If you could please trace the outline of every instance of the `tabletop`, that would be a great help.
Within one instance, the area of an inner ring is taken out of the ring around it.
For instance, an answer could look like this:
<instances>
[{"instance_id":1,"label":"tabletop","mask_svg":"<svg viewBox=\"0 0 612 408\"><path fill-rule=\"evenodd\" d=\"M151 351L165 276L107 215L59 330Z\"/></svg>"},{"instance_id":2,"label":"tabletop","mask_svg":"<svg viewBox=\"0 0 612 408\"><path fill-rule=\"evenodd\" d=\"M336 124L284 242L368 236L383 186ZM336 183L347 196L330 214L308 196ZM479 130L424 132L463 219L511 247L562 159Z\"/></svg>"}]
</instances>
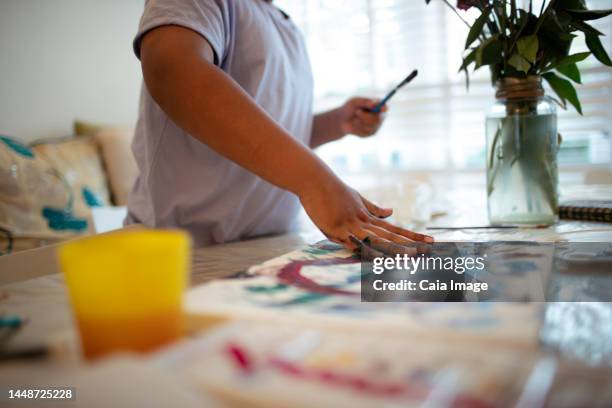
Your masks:
<instances>
[{"instance_id":1,"label":"tabletop","mask_svg":"<svg viewBox=\"0 0 612 408\"><path fill-rule=\"evenodd\" d=\"M42 342L53 345L62 344L67 333L75 333L74 326L62 276L58 272L55 256L55 246L13 255L0 260L0 312L14 314L28 318L28 323L10 340L10 348L17 349L35 347ZM215 279L225 278L244 271L249 267L317 241L323 236L312 229L311 225L299 233L280 235L218 245L193 250L191 285L197 286ZM556 225L546 229L490 230L437 230L433 235L440 241L504 240L567 241L612 241L612 224L572 221L561 221ZM446 192L447 204L444 214L434 218L431 225L446 226L476 225L482 222L483 208L472 201L469 189L459 188ZM0 376L5 375L17 365L25 367L21 362L9 365L0 365ZM422 223L409 224L416 229L427 232ZM550 335L554 336L559 334L553 330ZM587 313L594 313L592 307ZM606 308L602 313L610 313Z\"/></svg>"}]
</instances>

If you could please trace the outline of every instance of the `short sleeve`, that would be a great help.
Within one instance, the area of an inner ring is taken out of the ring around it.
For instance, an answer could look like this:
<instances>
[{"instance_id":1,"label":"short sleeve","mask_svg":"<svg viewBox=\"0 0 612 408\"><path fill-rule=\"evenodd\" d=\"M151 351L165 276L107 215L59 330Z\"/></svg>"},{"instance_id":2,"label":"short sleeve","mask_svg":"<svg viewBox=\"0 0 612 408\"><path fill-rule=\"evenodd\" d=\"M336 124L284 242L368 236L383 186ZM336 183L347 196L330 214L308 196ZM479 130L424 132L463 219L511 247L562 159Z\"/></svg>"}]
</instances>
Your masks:
<instances>
[{"instance_id":1,"label":"short sleeve","mask_svg":"<svg viewBox=\"0 0 612 408\"><path fill-rule=\"evenodd\" d=\"M224 0L146 0L144 12L140 22L138 32L134 40L133 45L136 56L140 59L140 51L141 41L146 33L158 27L168 25L178 25L193 30L205 38L210 44L213 50L216 65L220 65L227 47L230 18L229 14L228 1Z\"/></svg>"}]
</instances>

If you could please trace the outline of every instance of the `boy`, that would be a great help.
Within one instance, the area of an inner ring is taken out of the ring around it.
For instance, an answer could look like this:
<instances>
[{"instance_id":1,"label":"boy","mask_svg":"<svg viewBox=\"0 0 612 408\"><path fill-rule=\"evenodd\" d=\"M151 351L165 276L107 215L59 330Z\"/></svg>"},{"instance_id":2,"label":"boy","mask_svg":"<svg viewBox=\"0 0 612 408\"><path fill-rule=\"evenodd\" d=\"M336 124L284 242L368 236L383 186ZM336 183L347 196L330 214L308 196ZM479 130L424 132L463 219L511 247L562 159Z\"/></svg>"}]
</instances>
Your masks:
<instances>
[{"instance_id":1,"label":"boy","mask_svg":"<svg viewBox=\"0 0 612 408\"><path fill-rule=\"evenodd\" d=\"M347 186L315 155L311 149L349 134L368 136L374 134L382 123L383 115L366 112L376 101L354 97L338 109L312 116L312 75L304 43L296 27L287 15L266 0L148 0L134 44L135 53L140 58L144 77L139 118L133 148L140 172L129 199L127 223L140 222L152 227L177 227L187 229L198 246L287 231L295 221L300 202L317 227L331 240L353 248L350 236L403 243L413 240L432 242L431 238L392 225L382 219L391 215L392 210L376 206Z\"/></svg>"}]
</instances>

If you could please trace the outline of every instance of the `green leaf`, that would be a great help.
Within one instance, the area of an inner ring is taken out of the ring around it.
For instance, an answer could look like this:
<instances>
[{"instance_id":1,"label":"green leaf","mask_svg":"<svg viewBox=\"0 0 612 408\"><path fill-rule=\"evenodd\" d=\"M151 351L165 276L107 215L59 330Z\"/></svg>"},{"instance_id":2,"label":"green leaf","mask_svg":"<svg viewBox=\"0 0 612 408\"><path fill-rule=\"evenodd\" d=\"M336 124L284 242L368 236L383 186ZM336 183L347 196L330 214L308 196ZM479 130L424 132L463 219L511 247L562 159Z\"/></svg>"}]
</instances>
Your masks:
<instances>
[{"instance_id":1,"label":"green leaf","mask_svg":"<svg viewBox=\"0 0 612 408\"><path fill-rule=\"evenodd\" d=\"M599 38L597 35L590 34L586 34L586 43L589 49L599 61L608 66L612 66L612 63Z\"/></svg>"},{"instance_id":2,"label":"green leaf","mask_svg":"<svg viewBox=\"0 0 612 408\"><path fill-rule=\"evenodd\" d=\"M475 62L476 58L477 49L473 49L463 60L463 62L460 68L459 67L459 72L468 68L471 63Z\"/></svg>"},{"instance_id":3,"label":"green leaf","mask_svg":"<svg viewBox=\"0 0 612 408\"><path fill-rule=\"evenodd\" d=\"M587 8L584 0L557 0L557 1L553 6L554 9L558 10L577 9L582 10L586 10Z\"/></svg>"},{"instance_id":4,"label":"green leaf","mask_svg":"<svg viewBox=\"0 0 612 408\"><path fill-rule=\"evenodd\" d=\"M571 82L567 80L562 78L551 72L542 75L544 79L548 82L551 87L564 103L567 101L573 105L578 112L582 115L582 108L576 91L574 87Z\"/></svg>"},{"instance_id":5,"label":"green leaf","mask_svg":"<svg viewBox=\"0 0 612 408\"><path fill-rule=\"evenodd\" d=\"M557 66L561 66L570 64L574 64L583 60L587 58L592 53L588 52L581 52L583 53L578 53L570 55L558 61L555 65L555 67Z\"/></svg>"},{"instance_id":6,"label":"green leaf","mask_svg":"<svg viewBox=\"0 0 612 408\"><path fill-rule=\"evenodd\" d=\"M501 64L493 64L495 65L490 65L489 68L491 76L491 82L493 86L495 86L501 76Z\"/></svg>"},{"instance_id":7,"label":"green leaf","mask_svg":"<svg viewBox=\"0 0 612 408\"><path fill-rule=\"evenodd\" d=\"M559 33L558 35L561 40L564 41L572 41L573 39L577 37L577 35L569 33Z\"/></svg>"},{"instance_id":8,"label":"green leaf","mask_svg":"<svg viewBox=\"0 0 612 408\"><path fill-rule=\"evenodd\" d=\"M592 54L589 52L578 53L574 54L564 57L557 61L552 61L549 65L544 68L543 72L547 72L562 66L576 63L582 61Z\"/></svg>"},{"instance_id":9,"label":"green leaf","mask_svg":"<svg viewBox=\"0 0 612 408\"><path fill-rule=\"evenodd\" d=\"M526 73L530 70L531 66L531 64L524 57L517 53L514 53L510 59L508 61L509 64L517 70Z\"/></svg>"},{"instance_id":10,"label":"green leaf","mask_svg":"<svg viewBox=\"0 0 612 408\"><path fill-rule=\"evenodd\" d=\"M568 78L579 84L581 84L581 77L580 72L578 68L575 63L571 63L573 64L567 64L557 67L557 69L556 70Z\"/></svg>"},{"instance_id":11,"label":"green leaf","mask_svg":"<svg viewBox=\"0 0 612 408\"><path fill-rule=\"evenodd\" d=\"M486 8L480 16L476 19L469 31L468 36L466 40L465 49L467 49L478 37L482 33L484 25L488 19L491 11L490 7Z\"/></svg>"},{"instance_id":12,"label":"green leaf","mask_svg":"<svg viewBox=\"0 0 612 408\"><path fill-rule=\"evenodd\" d=\"M560 11L556 12L555 10L551 11L551 15L554 19L556 24L565 31L572 20L572 18L569 14L564 11Z\"/></svg>"},{"instance_id":13,"label":"green leaf","mask_svg":"<svg viewBox=\"0 0 612 408\"><path fill-rule=\"evenodd\" d=\"M553 12L549 12L549 17L545 19L538 32L539 46L539 50L543 52L546 60L541 62L539 66L542 66L542 62L544 62L562 58L568 55L570 50L573 38L571 35L572 28L568 25L563 25Z\"/></svg>"},{"instance_id":14,"label":"green leaf","mask_svg":"<svg viewBox=\"0 0 612 408\"><path fill-rule=\"evenodd\" d=\"M600 36L603 36L604 34L598 30L594 28L588 24L581 21L572 21L571 26L577 30L581 31L586 34L592 34Z\"/></svg>"},{"instance_id":15,"label":"green leaf","mask_svg":"<svg viewBox=\"0 0 612 408\"><path fill-rule=\"evenodd\" d=\"M498 63L502 61L502 55L503 45L499 38L499 35L496 35L486 40L477 50L476 55L476 69L484 65L489 65Z\"/></svg>"},{"instance_id":16,"label":"green leaf","mask_svg":"<svg viewBox=\"0 0 612 408\"><path fill-rule=\"evenodd\" d=\"M470 53L463 59L463 62L458 72L464 71L465 72L466 80L466 88L469 92L470 82L469 73L468 69L469 65L475 62L476 54L477 49L472 49Z\"/></svg>"},{"instance_id":17,"label":"green leaf","mask_svg":"<svg viewBox=\"0 0 612 408\"><path fill-rule=\"evenodd\" d=\"M507 51L510 53L512 52L515 46L518 39L522 34L525 29L530 22L535 26L535 22L533 22L538 20L533 15L529 14L520 8L518 12L519 13L519 17L516 25L518 28L515 33L511 33L510 49Z\"/></svg>"},{"instance_id":18,"label":"green leaf","mask_svg":"<svg viewBox=\"0 0 612 408\"><path fill-rule=\"evenodd\" d=\"M568 14L562 11L549 10L546 15L544 15L538 20L541 20L540 29L546 29L550 33L555 35L562 33L567 33L571 31L569 26L572 21L572 17Z\"/></svg>"},{"instance_id":19,"label":"green leaf","mask_svg":"<svg viewBox=\"0 0 612 408\"><path fill-rule=\"evenodd\" d=\"M518 51L522 57L531 63L535 62L539 46L539 43L537 35L529 35L531 36L522 37L518 39L517 43L517 47Z\"/></svg>"},{"instance_id":20,"label":"green leaf","mask_svg":"<svg viewBox=\"0 0 612 408\"><path fill-rule=\"evenodd\" d=\"M612 14L612 9L604 10L573 10L567 9L569 10L564 10L569 14L575 19L583 21L594 20L602 18Z\"/></svg>"}]
</instances>

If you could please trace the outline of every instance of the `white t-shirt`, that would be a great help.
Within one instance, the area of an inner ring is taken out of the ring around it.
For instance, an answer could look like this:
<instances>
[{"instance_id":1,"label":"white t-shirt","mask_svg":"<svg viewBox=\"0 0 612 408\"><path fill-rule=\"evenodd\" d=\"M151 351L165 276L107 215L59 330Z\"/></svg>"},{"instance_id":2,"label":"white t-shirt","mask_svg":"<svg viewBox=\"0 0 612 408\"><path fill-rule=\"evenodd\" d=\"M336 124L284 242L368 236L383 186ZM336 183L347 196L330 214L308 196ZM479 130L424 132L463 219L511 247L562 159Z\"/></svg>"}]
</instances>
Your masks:
<instances>
[{"instance_id":1,"label":"white t-shirt","mask_svg":"<svg viewBox=\"0 0 612 408\"><path fill-rule=\"evenodd\" d=\"M298 198L293 194L275 187L212 150L177 126L160 108L143 85L141 95L139 119L132 148L139 168L139 175L129 197L127 223L139 222L151 227L180 228L190 231L196 247L255 236L288 231L293 227L300 207ZM279 124L294 138L308 145L312 127L312 99L313 81L309 60L302 37L290 18L272 4L262 0L147 0L134 45L135 53L139 56L141 37L152 29L165 25L184 26L202 35L211 45L215 55L215 63L234 80Z\"/></svg>"}]
</instances>

